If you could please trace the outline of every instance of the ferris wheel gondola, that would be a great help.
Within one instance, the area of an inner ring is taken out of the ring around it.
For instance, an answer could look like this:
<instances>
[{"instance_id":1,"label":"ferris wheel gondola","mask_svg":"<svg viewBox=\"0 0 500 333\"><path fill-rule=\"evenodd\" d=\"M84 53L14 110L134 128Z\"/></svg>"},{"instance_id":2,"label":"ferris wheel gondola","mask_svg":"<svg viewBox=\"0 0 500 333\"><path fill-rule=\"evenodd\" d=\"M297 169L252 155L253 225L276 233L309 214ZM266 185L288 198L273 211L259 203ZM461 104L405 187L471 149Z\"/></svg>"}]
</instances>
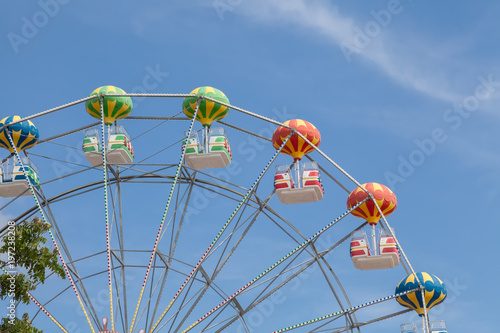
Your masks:
<instances>
[{"instance_id":1,"label":"ferris wheel gondola","mask_svg":"<svg viewBox=\"0 0 500 333\"><path fill-rule=\"evenodd\" d=\"M192 118L196 114L196 119L202 124L203 128L190 134L186 131L183 143L187 145L185 159L186 164L191 168L197 170L206 169L221 168L231 165L232 155L227 135L224 129L220 127L214 128L211 127L212 123L225 117L229 111L228 107L215 101L203 99L201 100L197 97L186 97L183 102L183 111L185 115ZM193 90L190 94L197 94L201 96L207 96L225 104L229 104L229 100L223 92L213 87L200 87Z\"/></svg>"},{"instance_id":2,"label":"ferris wheel gondola","mask_svg":"<svg viewBox=\"0 0 500 333\"><path fill-rule=\"evenodd\" d=\"M401 280L396 289L396 294L406 293L406 294L396 298L397 302L404 307L414 310L422 319L422 323L410 323L401 325L402 332L410 332L413 328L415 333L419 331L423 332L438 333L447 333L446 328L446 323L442 320L430 322L427 317L427 312L444 301L447 296L447 290L445 284L436 276L432 274L424 272L417 272L419 273L409 275ZM404 331L404 329L410 329L410 331Z\"/></svg>"},{"instance_id":3,"label":"ferris wheel gondola","mask_svg":"<svg viewBox=\"0 0 500 333\"><path fill-rule=\"evenodd\" d=\"M124 126L119 126L116 124L117 120L126 118L131 113L133 106L131 98L123 94L127 94L120 88L113 86L103 86L94 90L89 97L96 96L95 98L86 101L86 111L93 117L97 119L101 119L101 112L104 125L102 128L102 137L100 141L99 136L98 128L86 130L83 145L83 151L86 158L92 166L101 166L103 162L103 146L105 150L106 163L113 164L129 164L133 162L134 154L130 136ZM112 96L107 96L110 94L117 94Z\"/></svg>"},{"instance_id":4,"label":"ferris wheel gondola","mask_svg":"<svg viewBox=\"0 0 500 333\"><path fill-rule=\"evenodd\" d=\"M108 164L132 164L134 157L134 152L130 136L123 126L113 125L108 128L106 156ZM93 128L85 131L85 135L83 143L83 151L86 158L92 166L102 166L102 148L99 137L98 130L99 129Z\"/></svg>"},{"instance_id":5,"label":"ferris wheel gondola","mask_svg":"<svg viewBox=\"0 0 500 333\"><path fill-rule=\"evenodd\" d=\"M4 118L0 122L2 129L0 132L0 146L9 150L11 155L2 162L0 166L0 197L13 197L30 195L28 182L37 187L40 182L38 176L38 169L34 164L27 156L17 159L14 153L16 150L19 152L32 147L38 142L39 134L37 127L29 120L18 122L21 118L20 116L13 116ZM16 121L17 123L13 125L8 125Z\"/></svg>"},{"instance_id":6,"label":"ferris wheel gondola","mask_svg":"<svg viewBox=\"0 0 500 333\"><path fill-rule=\"evenodd\" d=\"M401 331L401 333L416 333L423 332L424 328L421 323L406 323L400 325ZM430 333L448 333L445 321L439 320L438 321L434 321L430 322Z\"/></svg>"},{"instance_id":7,"label":"ferris wheel gondola","mask_svg":"<svg viewBox=\"0 0 500 333\"><path fill-rule=\"evenodd\" d=\"M318 165L314 162L301 162L302 157L315 149L314 145L319 146L321 139L320 133L315 126L308 122L300 119L293 119L286 122L275 130L272 139L273 147L278 148L289 135L292 135L281 152L291 156L294 160L293 167L287 164L277 166L274 181L274 185L278 198L282 203L291 204L315 202L323 199L324 190ZM291 131L296 131L308 139L313 145L311 145L296 133Z\"/></svg>"},{"instance_id":8,"label":"ferris wheel gondola","mask_svg":"<svg viewBox=\"0 0 500 333\"><path fill-rule=\"evenodd\" d=\"M362 270L368 270L392 268L400 264L400 256L396 242L392 234L385 230L377 229L376 226L381 217L381 213L387 216L393 213L397 205L397 201L396 197L392 191L384 185L376 183L366 183L351 192L347 200L347 207L351 208L363 201L359 207L352 211L352 215L365 219L372 228L365 231L361 230L353 233L350 248L350 254L355 268Z\"/></svg>"}]
</instances>

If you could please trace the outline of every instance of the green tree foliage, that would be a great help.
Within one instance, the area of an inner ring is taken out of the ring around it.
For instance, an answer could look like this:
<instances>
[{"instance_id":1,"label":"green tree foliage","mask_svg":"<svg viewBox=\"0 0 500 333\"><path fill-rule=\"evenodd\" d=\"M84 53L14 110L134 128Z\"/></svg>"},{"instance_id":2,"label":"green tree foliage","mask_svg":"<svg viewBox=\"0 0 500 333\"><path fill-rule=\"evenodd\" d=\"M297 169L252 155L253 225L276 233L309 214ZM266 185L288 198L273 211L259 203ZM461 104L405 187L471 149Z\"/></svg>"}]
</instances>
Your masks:
<instances>
[{"instance_id":1,"label":"green tree foliage","mask_svg":"<svg viewBox=\"0 0 500 333\"><path fill-rule=\"evenodd\" d=\"M0 267L4 268L8 271L15 271L17 274L4 274L0 275L0 299L4 300L7 299L28 304L30 300L27 293L35 289L37 284L44 283L48 274L52 273L64 279L65 275L64 269L58 262L58 257L56 248L52 250L45 246L47 240L43 235L48 231L51 226L45 223L40 219L35 217L33 220L24 222L16 226L15 231L10 232L2 239L4 243L0 250L0 254L7 254L6 260L0 260ZM24 314L22 320L16 318L13 325L10 318L4 318L0 327L0 332L19 333L41 333L42 331L32 327L27 314ZM11 288L13 284L16 288Z\"/></svg>"},{"instance_id":2,"label":"green tree foliage","mask_svg":"<svg viewBox=\"0 0 500 333\"><path fill-rule=\"evenodd\" d=\"M0 327L0 332L5 333L43 333L43 331L38 329L31 326L31 321L29 318L27 313L25 313L22 319L15 318L13 325L8 318L3 318Z\"/></svg>"}]
</instances>

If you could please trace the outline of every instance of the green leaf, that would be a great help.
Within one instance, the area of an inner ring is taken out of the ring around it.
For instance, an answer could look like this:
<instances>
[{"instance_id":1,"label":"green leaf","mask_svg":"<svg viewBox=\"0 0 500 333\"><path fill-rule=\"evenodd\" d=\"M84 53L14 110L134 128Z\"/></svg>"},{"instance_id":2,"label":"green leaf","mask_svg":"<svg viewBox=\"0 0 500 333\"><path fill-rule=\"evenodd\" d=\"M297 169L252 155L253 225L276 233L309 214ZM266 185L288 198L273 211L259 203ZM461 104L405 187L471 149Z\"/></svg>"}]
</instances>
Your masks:
<instances>
[{"instance_id":1,"label":"green leaf","mask_svg":"<svg viewBox=\"0 0 500 333\"><path fill-rule=\"evenodd\" d=\"M36 217L30 221L25 221L15 227L15 234L7 233L2 239L4 244L0 249L0 254L7 254L7 261L0 260L0 266L16 273L0 275L0 299L29 304L30 299L27 293L36 289L36 284L45 282L47 276L52 273L64 279L65 275L64 268L58 263L58 251L44 246L47 240L44 236L51 226L45 223L40 219ZM31 322L27 314L24 314L22 320L18 319L3 318L0 327L0 332L13 333L42 333L42 331L31 326Z\"/></svg>"},{"instance_id":2,"label":"green leaf","mask_svg":"<svg viewBox=\"0 0 500 333\"><path fill-rule=\"evenodd\" d=\"M3 318L0 327L0 332L5 333L43 333L43 331L32 326L29 317L27 313L25 313L22 318L22 320L18 318L11 319L9 318Z\"/></svg>"}]
</instances>

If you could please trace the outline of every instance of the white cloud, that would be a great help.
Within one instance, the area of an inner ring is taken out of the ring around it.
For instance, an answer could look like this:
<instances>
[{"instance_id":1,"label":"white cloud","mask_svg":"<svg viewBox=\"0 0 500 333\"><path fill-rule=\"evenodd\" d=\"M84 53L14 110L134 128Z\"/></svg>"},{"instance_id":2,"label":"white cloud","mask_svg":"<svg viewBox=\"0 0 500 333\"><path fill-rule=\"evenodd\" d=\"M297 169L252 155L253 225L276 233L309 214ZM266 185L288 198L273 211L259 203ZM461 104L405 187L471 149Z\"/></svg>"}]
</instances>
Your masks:
<instances>
[{"instance_id":1,"label":"white cloud","mask_svg":"<svg viewBox=\"0 0 500 333\"><path fill-rule=\"evenodd\" d=\"M459 95L450 88L449 77L446 70L447 57L443 58L439 55L450 53L443 50L439 51L439 45L422 45L422 41L415 39L408 40L404 33L395 33L391 26L398 16L403 16L409 3L402 3L386 21L387 23L378 23L372 15L366 22L358 22L353 18L341 15L337 7L324 2L297 0L282 1L276 0L262 0L243 3L239 11L257 20L272 24L283 23L309 29L339 46L340 53L344 48L344 54L349 54L349 50L356 52L349 56L354 60L357 56L375 65L381 71L391 78L407 87L437 99L452 102L460 100ZM374 8L375 12L384 10L388 13L388 8ZM368 39L361 37L360 30ZM373 32L369 31L372 26Z\"/></svg>"}]
</instances>

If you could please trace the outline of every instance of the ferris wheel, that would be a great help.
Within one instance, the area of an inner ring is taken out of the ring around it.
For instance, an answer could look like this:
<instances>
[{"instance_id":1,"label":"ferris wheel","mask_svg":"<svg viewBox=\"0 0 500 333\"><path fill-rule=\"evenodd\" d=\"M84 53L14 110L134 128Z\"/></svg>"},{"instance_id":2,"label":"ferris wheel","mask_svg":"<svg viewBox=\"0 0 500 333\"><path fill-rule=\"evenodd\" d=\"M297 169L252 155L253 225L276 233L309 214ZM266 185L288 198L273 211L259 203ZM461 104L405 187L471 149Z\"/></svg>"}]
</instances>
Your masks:
<instances>
[{"instance_id":1,"label":"ferris wheel","mask_svg":"<svg viewBox=\"0 0 500 333\"><path fill-rule=\"evenodd\" d=\"M26 117L10 116L0 122L0 145L10 151L1 166L0 194L3 198L1 212L9 215L15 224L37 216L51 226L50 237L66 273L66 279L52 276L29 295L33 303L27 306L19 305L19 312L28 312L34 323L50 332L286 332L362 332L415 309L422 321L394 326L393 332L447 332L443 321L429 321L428 311L446 298L446 288L439 278L431 274L415 271L387 218L397 207L396 195L386 186L373 182L361 184L319 148L322 134L314 125L302 119L275 120L230 104L229 100L219 89L201 86L188 94L128 94L115 86L102 86L85 98ZM146 97L154 101L151 107L132 112L132 97ZM375 295L369 283L361 282L369 279L386 281L392 287ZM273 136L260 135L258 128L274 128ZM255 142L253 154L246 154L244 142ZM2 238L9 231L6 226L1 232Z\"/></svg>"}]
</instances>

